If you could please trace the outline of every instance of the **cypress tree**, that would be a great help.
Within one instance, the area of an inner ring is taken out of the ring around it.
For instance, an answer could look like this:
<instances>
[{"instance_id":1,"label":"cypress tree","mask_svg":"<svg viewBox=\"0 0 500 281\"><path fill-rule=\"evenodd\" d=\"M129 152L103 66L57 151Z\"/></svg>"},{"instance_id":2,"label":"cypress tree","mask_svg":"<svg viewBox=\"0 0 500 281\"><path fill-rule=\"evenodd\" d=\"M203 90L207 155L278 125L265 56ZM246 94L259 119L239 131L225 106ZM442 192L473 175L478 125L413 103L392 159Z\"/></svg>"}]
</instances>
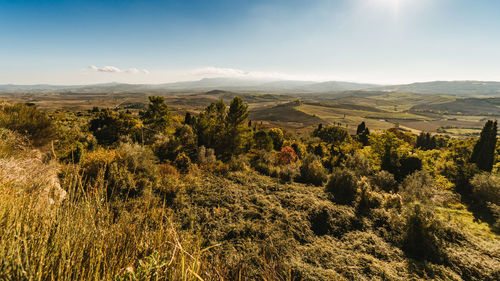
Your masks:
<instances>
[{"instance_id":1,"label":"cypress tree","mask_svg":"<svg viewBox=\"0 0 500 281\"><path fill-rule=\"evenodd\" d=\"M356 134L357 134L359 141L365 146L369 145L369 141L368 137L370 133L370 132L367 126L366 128L365 122L362 122L362 123L358 125Z\"/></svg>"},{"instance_id":2,"label":"cypress tree","mask_svg":"<svg viewBox=\"0 0 500 281\"><path fill-rule=\"evenodd\" d=\"M491 172L493 165L495 154L495 150L497 138L497 121L488 120L483 128L479 139L474 148L470 161L478 166L478 168L484 171Z\"/></svg>"}]
</instances>

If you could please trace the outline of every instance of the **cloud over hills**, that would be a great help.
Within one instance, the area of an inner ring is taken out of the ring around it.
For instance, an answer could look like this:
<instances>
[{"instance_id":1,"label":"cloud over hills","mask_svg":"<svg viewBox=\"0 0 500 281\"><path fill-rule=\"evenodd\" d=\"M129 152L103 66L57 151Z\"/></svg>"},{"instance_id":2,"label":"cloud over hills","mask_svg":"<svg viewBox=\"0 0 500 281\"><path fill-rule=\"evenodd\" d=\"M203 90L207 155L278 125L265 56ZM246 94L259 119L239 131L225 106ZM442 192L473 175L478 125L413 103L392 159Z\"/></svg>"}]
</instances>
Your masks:
<instances>
[{"instance_id":1,"label":"cloud over hills","mask_svg":"<svg viewBox=\"0 0 500 281\"><path fill-rule=\"evenodd\" d=\"M138 70L140 69L135 68L121 69L117 67L113 66L106 66L100 67L93 65L89 66L89 68L95 72L110 73L125 73L136 74L140 73L145 74L149 74L150 72L146 69Z\"/></svg>"}]
</instances>

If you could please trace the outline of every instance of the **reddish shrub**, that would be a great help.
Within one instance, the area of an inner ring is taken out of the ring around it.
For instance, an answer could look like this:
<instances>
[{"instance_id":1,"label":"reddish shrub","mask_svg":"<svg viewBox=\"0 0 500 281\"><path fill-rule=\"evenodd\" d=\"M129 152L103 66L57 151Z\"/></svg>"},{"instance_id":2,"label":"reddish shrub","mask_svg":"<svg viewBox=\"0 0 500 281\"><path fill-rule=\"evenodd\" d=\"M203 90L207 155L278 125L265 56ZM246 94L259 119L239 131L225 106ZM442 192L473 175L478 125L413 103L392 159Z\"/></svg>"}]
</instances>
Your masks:
<instances>
[{"instance_id":1,"label":"reddish shrub","mask_svg":"<svg viewBox=\"0 0 500 281\"><path fill-rule=\"evenodd\" d=\"M296 154L294 149L290 146L286 146L282 148L278 156L279 163L285 165L290 164L296 161L297 157L297 154Z\"/></svg>"}]
</instances>

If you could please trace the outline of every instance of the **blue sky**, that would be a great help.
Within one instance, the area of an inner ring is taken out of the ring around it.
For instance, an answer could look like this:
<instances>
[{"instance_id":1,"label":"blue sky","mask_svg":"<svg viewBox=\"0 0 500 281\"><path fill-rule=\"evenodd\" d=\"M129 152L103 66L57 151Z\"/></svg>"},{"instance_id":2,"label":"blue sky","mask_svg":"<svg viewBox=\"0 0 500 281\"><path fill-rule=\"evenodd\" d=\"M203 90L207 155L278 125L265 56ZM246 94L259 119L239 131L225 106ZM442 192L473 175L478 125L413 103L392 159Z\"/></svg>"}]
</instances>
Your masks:
<instances>
[{"instance_id":1,"label":"blue sky","mask_svg":"<svg viewBox=\"0 0 500 281\"><path fill-rule=\"evenodd\" d=\"M48 1L12 1L0 0L0 83L32 84L37 83L68 84L82 84L107 82L156 83L224 76L228 77L314 80L338 80L381 83L399 83L436 80L500 80L500 1L472 0L231 0L119 1Z\"/></svg>"}]
</instances>

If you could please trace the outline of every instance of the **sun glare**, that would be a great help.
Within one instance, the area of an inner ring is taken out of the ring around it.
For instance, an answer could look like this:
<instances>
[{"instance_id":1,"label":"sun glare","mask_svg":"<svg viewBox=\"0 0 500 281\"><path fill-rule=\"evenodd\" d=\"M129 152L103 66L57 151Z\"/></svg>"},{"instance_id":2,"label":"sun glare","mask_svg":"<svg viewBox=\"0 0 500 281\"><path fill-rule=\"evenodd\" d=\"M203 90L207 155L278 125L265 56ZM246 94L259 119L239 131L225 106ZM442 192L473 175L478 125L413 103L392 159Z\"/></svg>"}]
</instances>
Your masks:
<instances>
[{"instance_id":1,"label":"sun glare","mask_svg":"<svg viewBox=\"0 0 500 281\"><path fill-rule=\"evenodd\" d=\"M392 12L397 13L399 12L403 5L404 4L410 1L411 0L369 0L373 3L380 7L391 10Z\"/></svg>"}]
</instances>

